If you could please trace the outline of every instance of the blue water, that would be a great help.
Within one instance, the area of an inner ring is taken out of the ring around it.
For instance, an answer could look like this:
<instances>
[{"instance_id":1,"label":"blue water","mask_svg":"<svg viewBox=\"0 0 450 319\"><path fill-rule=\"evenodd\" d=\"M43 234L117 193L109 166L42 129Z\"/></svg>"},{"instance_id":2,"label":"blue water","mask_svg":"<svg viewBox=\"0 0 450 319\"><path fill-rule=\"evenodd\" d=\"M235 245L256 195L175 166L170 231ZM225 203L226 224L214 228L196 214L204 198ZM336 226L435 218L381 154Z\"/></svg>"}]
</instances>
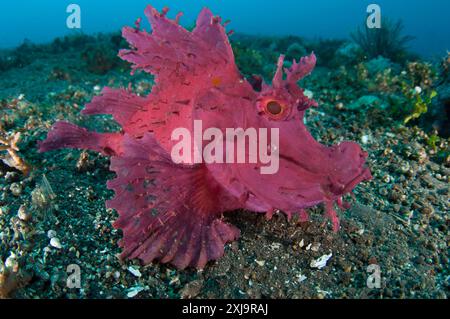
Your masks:
<instances>
[{"instance_id":1,"label":"blue water","mask_svg":"<svg viewBox=\"0 0 450 319\"><path fill-rule=\"evenodd\" d=\"M0 48L17 46L26 39L38 43L47 42L56 37L74 32L66 27L66 7L71 3L80 4L82 11L82 32L89 33L115 31L126 25L132 25L136 18L142 16L146 4L150 3L159 9L166 5L170 7L172 15L181 10L185 13L182 24L191 26L202 6L207 6L225 19L232 20L231 28L239 32L269 35L296 35L310 37L345 38L365 19L367 5L374 2L380 5L384 16L403 19L405 26L405 33L415 36L415 41L410 44L411 50L428 57L443 56L450 47L450 20L448 16L450 9L450 1L446 0L315 0L306 1L302 0L126 0L25 0L9 1L3 0L0 5Z\"/></svg>"}]
</instances>

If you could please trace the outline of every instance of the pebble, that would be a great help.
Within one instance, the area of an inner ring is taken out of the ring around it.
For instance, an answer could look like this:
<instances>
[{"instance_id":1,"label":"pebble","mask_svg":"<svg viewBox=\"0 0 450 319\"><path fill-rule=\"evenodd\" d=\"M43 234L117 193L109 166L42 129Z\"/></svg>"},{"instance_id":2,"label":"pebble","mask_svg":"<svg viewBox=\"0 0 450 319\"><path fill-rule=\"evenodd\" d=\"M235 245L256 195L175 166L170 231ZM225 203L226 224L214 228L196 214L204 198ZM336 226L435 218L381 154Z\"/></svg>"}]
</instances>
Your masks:
<instances>
[{"instance_id":1,"label":"pebble","mask_svg":"<svg viewBox=\"0 0 450 319\"><path fill-rule=\"evenodd\" d=\"M137 287L130 288L127 293L127 297L129 298L133 298L137 296L138 294L144 290L144 287L139 286L135 286Z\"/></svg>"},{"instance_id":2,"label":"pebble","mask_svg":"<svg viewBox=\"0 0 450 319\"><path fill-rule=\"evenodd\" d=\"M50 240L51 239L57 236L57 234L55 230L50 230L47 232L47 236Z\"/></svg>"},{"instance_id":3,"label":"pebble","mask_svg":"<svg viewBox=\"0 0 450 319\"><path fill-rule=\"evenodd\" d=\"M22 191L22 187L21 185L17 183L13 183L12 185L11 183L10 189L11 193L15 196L17 197L21 195Z\"/></svg>"},{"instance_id":4,"label":"pebble","mask_svg":"<svg viewBox=\"0 0 450 319\"><path fill-rule=\"evenodd\" d=\"M264 260L260 261L259 260L255 260L255 261L259 266L263 267L265 265L265 261Z\"/></svg>"},{"instance_id":5,"label":"pebble","mask_svg":"<svg viewBox=\"0 0 450 319\"><path fill-rule=\"evenodd\" d=\"M18 269L18 265L17 258L15 254L11 252L10 256L6 259L5 263L5 267L14 271L17 271Z\"/></svg>"},{"instance_id":6,"label":"pebble","mask_svg":"<svg viewBox=\"0 0 450 319\"><path fill-rule=\"evenodd\" d=\"M314 97L314 93L311 91L307 89L304 90L304 95L310 99L312 99Z\"/></svg>"},{"instance_id":7,"label":"pebble","mask_svg":"<svg viewBox=\"0 0 450 319\"><path fill-rule=\"evenodd\" d=\"M57 249L61 249L62 247L60 240L56 237L52 237L54 238L51 238L50 243L51 246Z\"/></svg>"},{"instance_id":8,"label":"pebble","mask_svg":"<svg viewBox=\"0 0 450 319\"><path fill-rule=\"evenodd\" d=\"M416 86L414 89L415 93L417 94L421 94L422 92L422 88L420 86Z\"/></svg>"},{"instance_id":9,"label":"pebble","mask_svg":"<svg viewBox=\"0 0 450 319\"><path fill-rule=\"evenodd\" d=\"M392 179L390 175L385 175L383 178L383 182L386 183L390 183Z\"/></svg>"},{"instance_id":10,"label":"pebble","mask_svg":"<svg viewBox=\"0 0 450 319\"><path fill-rule=\"evenodd\" d=\"M308 278L304 275L302 274L297 274L297 279L298 283L300 283L306 280Z\"/></svg>"},{"instance_id":11,"label":"pebble","mask_svg":"<svg viewBox=\"0 0 450 319\"><path fill-rule=\"evenodd\" d=\"M201 292L204 283L203 280L195 280L185 285L185 286L180 292L181 298L184 299L188 299L195 298Z\"/></svg>"}]
</instances>

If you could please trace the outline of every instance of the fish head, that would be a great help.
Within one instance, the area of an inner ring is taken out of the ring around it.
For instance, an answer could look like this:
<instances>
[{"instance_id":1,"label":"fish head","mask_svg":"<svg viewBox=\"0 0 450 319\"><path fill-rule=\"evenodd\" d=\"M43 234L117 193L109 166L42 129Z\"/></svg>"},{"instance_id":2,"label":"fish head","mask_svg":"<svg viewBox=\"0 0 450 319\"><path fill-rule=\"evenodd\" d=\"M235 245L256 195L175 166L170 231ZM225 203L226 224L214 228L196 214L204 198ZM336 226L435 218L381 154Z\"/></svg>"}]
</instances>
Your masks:
<instances>
[{"instance_id":1,"label":"fish head","mask_svg":"<svg viewBox=\"0 0 450 319\"><path fill-rule=\"evenodd\" d=\"M231 165L232 175L245 187L235 186L241 190L246 188L254 198L249 208L257 210L267 209L271 207L286 210L292 210L312 206L329 199L336 199L349 192L359 183L364 180L370 179L370 172L365 163L367 155L356 142L345 142L332 146L326 146L316 141L307 129L304 123L304 116L307 109L318 106L317 102L298 85L298 81L312 72L316 63L315 54L302 58L298 63L294 62L291 68L283 69L284 57L279 57L278 68L271 85L263 83L259 85L252 84L254 89L259 86L259 91L253 103L243 109L244 114L236 113L243 120L239 123L246 129L255 128L260 134L258 144L259 155L256 164L248 163L241 165ZM260 150L267 146L267 154L272 162L265 162ZM261 135L261 129L267 129L267 137ZM221 174L226 171L221 168ZM265 140L261 143L262 136Z\"/></svg>"}]
</instances>

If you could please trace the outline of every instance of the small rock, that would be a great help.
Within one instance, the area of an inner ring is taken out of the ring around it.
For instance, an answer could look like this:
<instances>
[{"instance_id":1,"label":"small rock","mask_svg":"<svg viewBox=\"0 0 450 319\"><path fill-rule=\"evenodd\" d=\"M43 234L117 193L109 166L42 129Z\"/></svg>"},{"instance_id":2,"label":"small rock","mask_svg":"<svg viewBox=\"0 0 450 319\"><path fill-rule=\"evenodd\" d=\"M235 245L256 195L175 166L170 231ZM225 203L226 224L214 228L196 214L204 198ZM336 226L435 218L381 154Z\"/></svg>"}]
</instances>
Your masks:
<instances>
[{"instance_id":1,"label":"small rock","mask_svg":"<svg viewBox=\"0 0 450 319\"><path fill-rule=\"evenodd\" d=\"M128 298L133 298L137 296L138 294L144 290L144 287L138 286L134 287L133 287L128 290L127 295Z\"/></svg>"},{"instance_id":2,"label":"small rock","mask_svg":"<svg viewBox=\"0 0 450 319\"><path fill-rule=\"evenodd\" d=\"M386 107L386 106L381 99L375 96L369 96L363 96L354 102L348 105L347 104L347 109L351 110L355 110L362 109L366 107L371 107L369 108L377 107L383 109L387 108Z\"/></svg>"},{"instance_id":3,"label":"small rock","mask_svg":"<svg viewBox=\"0 0 450 319\"><path fill-rule=\"evenodd\" d=\"M14 172L7 172L5 176L5 180L8 182L11 182L18 179L18 173Z\"/></svg>"},{"instance_id":4,"label":"small rock","mask_svg":"<svg viewBox=\"0 0 450 319\"><path fill-rule=\"evenodd\" d=\"M180 292L181 298L184 299L188 299L195 298L200 292L203 287L203 280L195 280L185 285L183 289Z\"/></svg>"},{"instance_id":5,"label":"small rock","mask_svg":"<svg viewBox=\"0 0 450 319\"><path fill-rule=\"evenodd\" d=\"M18 214L17 214L19 219L26 222L27 220L28 222L31 218L31 214L28 211L24 205L23 205L19 207Z\"/></svg>"},{"instance_id":6,"label":"small rock","mask_svg":"<svg viewBox=\"0 0 450 319\"><path fill-rule=\"evenodd\" d=\"M304 90L304 95L310 99L313 99L314 95L313 92L307 89Z\"/></svg>"},{"instance_id":7,"label":"small rock","mask_svg":"<svg viewBox=\"0 0 450 319\"><path fill-rule=\"evenodd\" d=\"M304 239L302 239L299 244L299 247L302 248L303 248L305 243L304 244Z\"/></svg>"},{"instance_id":8,"label":"small rock","mask_svg":"<svg viewBox=\"0 0 450 319\"><path fill-rule=\"evenodd\" d=\"M421 208L421 213L425 215L429 216L433 214L434 214L434 208L431 206L425 206Z\"/></svg>"},{"instance_id":9,"label":"small rock","mask_svg":"<svg viewBox=\"0 0 450 319\"><path fill-rule=\"evenodd\" d=\"M11 193L15 196L17 197L21 195L22 191L22 187L21 185L17 183L13 183L12 185L11 183L10 189Z\"/></svg>"},{"instance_id":10,"label":"small rock","mask_svg":"<svg viewBox=\"0 0 450 319\"><path fill-rule=\"evenodd\" d=\"M344 104L341 102L340 102L336 104L335 107L337 110L343 110L344 108Z\"/></svg>"},{"instance_id":11,"label":"small rock","mask_svg":"<svg viewBox=\"0 0 450 319\"><path fill-rule=\"evenodd\" d=\"M265 261L264 260L260 261L259 260L255 260L255 261L259 266L263 267L265 265Z\"/></svg>"},{"instance_id":12,"label":"small rock","mask_svg":"<svg viewBox=\"0 0 450 319\"><path fill-rule=\"evenodd\" d=\"M367 144L369 142L369 138L370 139L368 135L363 135L361 138L362 145L363 144Z\"/></svg>"}]
</instances>

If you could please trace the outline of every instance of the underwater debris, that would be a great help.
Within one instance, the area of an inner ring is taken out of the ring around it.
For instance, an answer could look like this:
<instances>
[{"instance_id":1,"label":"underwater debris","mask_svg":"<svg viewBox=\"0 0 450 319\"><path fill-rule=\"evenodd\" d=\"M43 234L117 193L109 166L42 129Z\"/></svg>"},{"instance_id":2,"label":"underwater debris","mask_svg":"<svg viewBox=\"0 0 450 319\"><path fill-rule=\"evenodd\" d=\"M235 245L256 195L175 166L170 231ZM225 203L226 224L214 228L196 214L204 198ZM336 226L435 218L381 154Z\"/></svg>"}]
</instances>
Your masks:
<instances>
[{"instance_id":1,"label":"underwater debris","mask_svg":"<svg viewBox=\"0 0 450 319\"><path fill-rule=\"evenodd\" d=\"M0 126L0 159L8 166L16 169L20 171L25 175L28 175L31 169L24 159L21 158L18 153L19 149L17 144L21 141L21 132L14 133L12 136L8 136L3 130ZM1 153L3 150L3 154Z\"/></svg>"},{"instance_id":2,"label":"underwater debris","mask_svg":"<svg viewBox=\"0 0 450 319\"><path fill-rule=\"evenodd\" d=\"M378 56L382 56L396 62L402 62L406 56L406 44L414 39L414 37L407 35L402 35L403 29L404 29L403 22L399 20L395 22L388 18L384 17L382 21L382 28L368 28L366 23L365 23L350 35L353 41L361 47L369 59L377 58Z\"/></svg>"},{"instance_id":3,"label":"underwater debris","mask_svg":"<svg viewBox=\"0 0 450 319\"><path fill-rule=\"evenodd\" d=\"M220 258L224 253L224 244L238 239L240 231L224 221L223 212L241 209L262 213L279 209L289 216L300 214L304 219L308 208L324 202L326 214L336 232L339 228L339 220L334 205L347 208L341 197L349 193L361 182L371 179L371 174L365 163L368 154L353 142L343 142L328 148L314 140L302 122L306 109L318 106L317 102L307 97L297 82L310 74L316 65L316 56L312 54L292 63L289 68L284 68L284 55L279 58L272 85L261 82L261 90L257 90L242 77L235 64L234 56L222 21L205 8L199 15L196 28L191 32L179 26L177 21L166 18L167 8L160 13L149 5L145 12L151 23L153 32L149 34L136 28L124 27L123 34L133 49L119 51L122 59L131 62L133 71L140 69L157 76L151 95L144 97L133 94L129 90L107 88L82 111L85 115L111 114L123 130L112 133L92 132L67 122L56 122L45 141L39 143L40 151L44 152L64 148L75 148L93 150L111 157L111 170L116 172L117 178L108 182L108 188L115 190L115 198L107 202L107 207L118 210L120 216L113 226L123 231L122 258L140 258L145 265L157 260L163 263L170 263L181 269L188 267L204 268L208 261ZM219 127L221 131L241 125L244 118L248 127L279 129L281 139L280 172L271 175L259 173L263 163L231 164L221 163L197 164L193 163L175 164L169 156L176 142L171 139L172 131L181 126L193 131L193 119L204 121L204 127Z\"/></svg>"}]
</instances>

